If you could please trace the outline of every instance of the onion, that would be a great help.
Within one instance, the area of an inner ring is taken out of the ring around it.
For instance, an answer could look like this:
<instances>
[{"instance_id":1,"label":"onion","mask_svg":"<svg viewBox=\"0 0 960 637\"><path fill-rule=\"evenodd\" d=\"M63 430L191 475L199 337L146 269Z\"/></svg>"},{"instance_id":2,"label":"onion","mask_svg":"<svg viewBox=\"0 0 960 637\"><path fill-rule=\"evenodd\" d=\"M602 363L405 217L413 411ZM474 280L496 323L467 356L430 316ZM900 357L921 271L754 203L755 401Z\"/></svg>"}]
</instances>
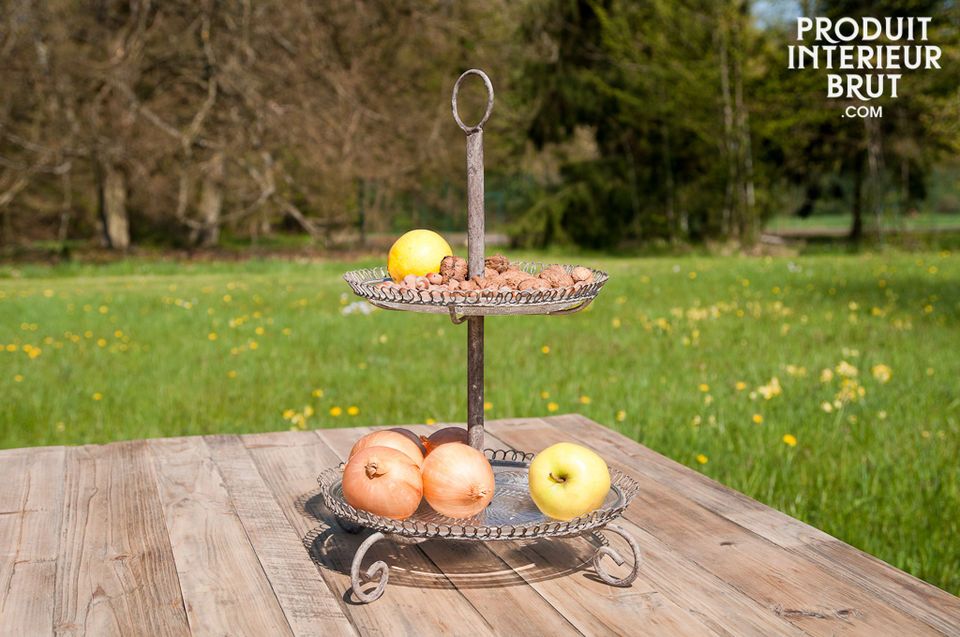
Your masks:
<instances>
[{"instance_id":1,"label":"onion","mask_svg":"<svg viewBox=\"0 0 960 637\"><path fill-rule=\"evenodd\" d=\"M451 426L436 431L428 437L420 436L420 440L423 444L427 456L432 451L441 445L449 443L459 443L468 444L468 434L466 429L462 427Z\"/></svg>"},{"instance_id":2,"label":"onion","mask_svg":"<svg viewBox=\"0 0 960 637\"><path fill-rule=\"evenodd\" d=\"M362 450L370 447L379 446L392 448L405 454L420 468L423 462L423 454L418 444L414 443L411 439L395 431L385 430L371 433L364 436L355 443L347 458L351 458Z\"/></svg>"},{"instance_id":3,"label":"onion","mask_svg":"<svg viewBox=\"0 0 960 637\"><path fill-rule=\"evenodd\" d=\"M395 427L387 430L388 431L396 432L407 437L417 445L423 455L426 455L426 450L418 435L407 429L399 427Z\"/></svg>"},{"instance_id":4,"label":"onion","mask_svg":"<svg viewBox=\"0 0 960 637\"><path fill-rule=\"evenodd\" d=\"M454 442L439 446L429 453L423 464L422 475L424 496L432 508L443 515L453 518L469 518L475 516L487 506L493 498L495 486L494 475L491 465L483 453L465 444Z\"/></svg>"},{"instance_id":5,"label":"onion","mask_svg":"<svg viewBox=\"0 0 960 637\"><path fill-rule=\"evenodd\" d=\"M353 507L378 515L395 519L405 519L416 511L421 501L423 489L422 480L418 466L405 454L393 448L372 446L358 452L348 462L344 469L342 484L344 499Z\"/></svg>"}]
</instances>

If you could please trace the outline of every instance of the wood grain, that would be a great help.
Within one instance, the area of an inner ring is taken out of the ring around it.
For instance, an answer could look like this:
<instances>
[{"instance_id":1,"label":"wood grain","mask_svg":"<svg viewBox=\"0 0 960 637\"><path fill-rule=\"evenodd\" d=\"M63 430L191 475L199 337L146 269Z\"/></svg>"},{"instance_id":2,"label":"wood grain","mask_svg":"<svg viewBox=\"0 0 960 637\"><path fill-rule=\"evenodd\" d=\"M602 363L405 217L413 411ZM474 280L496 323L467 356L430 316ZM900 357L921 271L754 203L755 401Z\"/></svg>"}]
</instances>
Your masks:
<instances>
[{"instance_id":1,"label":"wood grain","mask_svg":"<svg viewBox=\"0 0 960 637\"><path fill-rule=\"evenodd\" d=\"M818 635L854 634L882 634L889 631L913 635L937 634L929 625L878 600L838 578L818 565L789 552L736 523L701 506L687 496L693 487L683 490L683 495L645 475L634 458L618 444L611 443L581 422L578 428L566 427L556 439L572 439L595 448L613 466L631 475L640 482L641 490L634 504L625 513L625 517L676 550L681 550L709 572L740 590L759 604L775 612L806 632ZM518 429L527 435L538 426L553 429L549 423L544 422L527 429Z\"/></svg>"},{"instance_id":2,"label":"wood grain","mask_svg":"<svg viewBox=\"0 0 960 637\"><path fill-rule=\"evenodd\" d=\"M171 566L175 563L192 633L198 635L292 635L291 629L240 521L221 477L202 437L150 440L150 451L154 460L165 525L172 550Z\"/></svg>"},{"instance_id":3,"label":"wood grain","mask_svg":"<svg viewBox=\"0 0 960 637\"><path fill-rule=\"evenodd\" d=\"M50 634L53 630L54 610L53 590L56 578L56 561L58 552L62 509L65 450L62 446L0 452L0 627L9 634L30 635Z\"/></svg>"},{"instance_id":4,"label":"wood grain","mask_svg":"<svg viewBox=\"0 0 960 637\"><path fill-rule=\"evenodd\" d=\"M317 575L316 569L305 550L299 533L292 527L260 475L252 458L238 436L207 436L205 440L221 475L226 489L254 550L295 636L318 636L337 634L356 634L338 599Z\"/></svg>"},{"instance_id":5,"label":"wood grain","mask_svg":"<svg viewBox=\"0 0 960 637\"><path fill-rule=\"evenodd\" d=\"M343 599L346 612L361 635L493 635L494 631L484 617L465 600L415 546L398 546L391 542L379 541L367 555L364 568L380 558L391 565L403 562L404 571L391 570L391 580L382 598L370 604L358 604L349 593L350 585L349 569L355 551L366 534L354 535L341 531L319 503L317 477L323 469L339 464L340 458L321 439L322 432L286 432L282 433L246 435L243 439L268 487L291 524L311 546L324 551L319 557L327 561L317 571L327 586ZM318 521L314 515L325 515L324 521Z\"/></svg>"},{"instance_id":6,"label":"wood grain","mask_svg":"<svg viewBox=\"0 0 960 637\"><path fill-rule=\"evenodd\" d=\"M645 554L638 578L629 588L610 587L596 579L591 561L600 539L594 537L518 542L377 542L363 564L383 559L390 567L390 582L381 600L360 606L350 593L349 567L355 550L366 535L343 532L320 502L316 477L324 468L337 465L366 428L124 442L101 446L0 450L0 634L179 635L525 635L713 634L718 635L960 635L960 599L575 414L561 417L486 422L486 446L536 451L564 439L595 448L610 464L637 479L641 492L619 523L638 540ZM425 434L435 428L413 425L410 430ZM623 547L618 537L607 536L615 547Z\"/></svg>"},{"instance_id":7,"label":"wood grain","mask_svg":"<svg viewBox=\"0 0 960 637\"><path fill-rule=\"evenodd\" d=\"M64 482L64 499L54 595L54 632L60 634L118 635L142 634L147 629L154 635L186 635L189 631L185 611L158 495L153 468L145 452L146 442L137 441L67 449ZM51 591L35 591L40 596Z\"/></svg>"}]
</instances>

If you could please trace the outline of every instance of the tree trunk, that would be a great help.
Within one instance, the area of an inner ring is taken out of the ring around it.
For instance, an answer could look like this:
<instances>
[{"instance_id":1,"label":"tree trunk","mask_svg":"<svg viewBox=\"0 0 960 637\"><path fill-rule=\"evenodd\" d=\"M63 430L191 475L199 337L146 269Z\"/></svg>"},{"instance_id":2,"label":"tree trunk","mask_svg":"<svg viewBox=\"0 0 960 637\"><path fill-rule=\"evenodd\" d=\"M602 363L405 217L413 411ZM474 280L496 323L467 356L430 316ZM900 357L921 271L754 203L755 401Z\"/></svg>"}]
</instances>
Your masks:
<instances>
[{"instance_id":1,"label":"tree trunk","mask_svg":"<svg viewBox=\"0 0 960 637\"><path fill-rule=\"evenodd\" d=\"M859 242L862 238L863 232L862 209L863 171L863 156L859 154L855 161L854 172L854 186L852 206L852 213L853 217L849 237L852 242Z\"/></svg>"},{"instance_id":2,"label":"tree trunk","mask_svg":"<svg viewBox=\"0 0 960 637\"><path fill-rule=\"evenodd\" d=\"M736 185L737 179L737 146L734 134L734 120L733 103L730 87L730 76L726 17L721 11L720 18L720 24L717 31L719 64L723 117L723 144L725 159L727 163L727 177L721 223L721 232L725 237L731 233L733 213L737 191Z\"/></svg>"},{"instance_id":3,"label":"tree trunk","mask_svg":"<svg viewBox=\"0 0 960 637\"><path fill-rule=\"evenodd\" d=\"M120 169L111 162L102 162L100 178L99 206L104 240L107 247L116 250L126 251L130 245L129 224L126 203L127 194L126 187L126 176Z\"/></svg>"},{"instance_id":4,"label":"tree trunk","mask_svg":"<svg viewBox=\"0 0 960 637\"><path fill-rule=\"evenodd\" d=\"M204 226L200 234L200 244L205 247L210 247L218 245L220 230L220 222L223 199L223 187L225 168L225 161L223 152L216 152L207 164L201 188L201 194L199 206L201 220Z\"/></svg>"},{"instance_id":5,"label":"tree trunk","mask_svg":"<svg viewBox=\"0 0 960 637\"><path fill-rule=\"evenodd\" d=\"M879 124L874 118L864 118L866 133L868 169L867 192L868 212L873 214L875 221L878 238L882 240L882 221L885 193L883 174L882 140Z\"/></svg>"},{"instance_id":6,"label":"tree trunk","mask_svg":"<svg viewBox=\"0 0 960 637\"><path fill-rule=\"evenodd\" d=\"M749 116L744 99L743 82L743 30L741 26L745 17L738 10L734 35L734 57L733 70L739 178L738 185L742 199L738 208L736 233L741 241L752 241L755 228L755 195L751 140L749 126Z\"/></svg>"}]
</instances>

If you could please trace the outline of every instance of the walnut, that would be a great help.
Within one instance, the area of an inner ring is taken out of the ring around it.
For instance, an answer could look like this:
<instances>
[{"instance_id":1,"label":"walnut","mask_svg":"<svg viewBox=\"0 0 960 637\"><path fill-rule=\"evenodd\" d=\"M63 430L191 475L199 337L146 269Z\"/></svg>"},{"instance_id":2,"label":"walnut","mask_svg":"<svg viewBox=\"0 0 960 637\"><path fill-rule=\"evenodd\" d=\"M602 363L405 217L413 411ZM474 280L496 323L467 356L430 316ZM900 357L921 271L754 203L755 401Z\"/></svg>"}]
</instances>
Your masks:
<instances>
[{"instance_id":1,"label":"walnut","mask_svg":"<svg viewBox=\"0 0 960 637\"><path fill-rule=\"evenodd\" d=\"M478 290L479 287L474 280L470 280L459 282L459 289L465 291L471 291Z\"/></svg>"},{"instance_id":2,"label":"walnut","mask_svg":"<svg viewBox=\"0 0 960 637\"><path fill-rule=\"evenodd\" d=\"M468 267L467 261L461 257L453 256L447 256L441 261L439 274L441 274L442 282L445 283L452 279L459 281L465 281L467 277Z\"/></svg>"},{"instance_id":3,"label":"walnut","mask_svg":"<svg viewBox=\"0 0 960 637\"><path fill-rule=\"evenodd\" d=\"M506 285L516 289L520 282L534 277L528 273L512 269L501 274L500 278Z\"/></svg>"},{"instance_id":4,"label":"walnut","mask_svg":"<svg viewBox=\"0 0 960 637\"><path fill-rule=\"evenodd\" d=\"M593 282L594 277L592 271L588 268L582 266L578 266L572 269L570 274L575 282L581 282L588 283Z\"/></svg>"},{"instance_id":5,"label":"walnut","mask_svg":"<svg viewBox=\"0 0 960 637\"><path fill-rule=\"evenodd\" d=\"M539 278L548 282L551 287L557 288L571 286L575 283L573 279L561 266L551 266L540 273Z\"/></svg>"},{"instance_id":6,"label":"walnut","mask_svg":"<svg viewBox=\"0 0 960 637\"><path fill-rule=\"evenodd\" d=\"M494 276L490 277L480 276L475 276L470 280L477 285L477 289L495 289L500 287L501 281L498 275L494 272Z\"/></svg>"},{"instance_id":7,"label":"walnut","mask_svg":"<svg viewBox=\"0 0 960 637\"><path fill-rule=\"evenodd\" d=\"M482 276L487 279L498 277L499 271L494 268L487 266L489 267L485 267L484 271Z\"/></svg>"},{"instance_id":8,"label":"walnut","mask_svg":"<svg viewBox=\"0 0 960 637\"><path fill-rule=\"evenodd\" d=\"M518 290L522 290L547 289L551 287L550 283L543 279L531 277L532 278L525 279L518 284Z\"/></svg>"},{"instance_id":9,"label":"walnut","mask_svg":"<svg viewBox=\"0 0 960 637\"><path fill-rule=\"evenodd\" d=\"M499 254L485 258L485 267L495 270L498 273L502 273L510 269L510 263L508 259L502 255Z\"/></svg>"},{"instance_id":10,"label":"walnut","mask_svg":"<svg viewBox=\"0 0 960 637\"><path fill-rule=\"evenodd\" d=\"M449 290L456 290L460 289L461 282L456 279L451 279L445 283L445 284Z\"/></svg>"}]
</instances>

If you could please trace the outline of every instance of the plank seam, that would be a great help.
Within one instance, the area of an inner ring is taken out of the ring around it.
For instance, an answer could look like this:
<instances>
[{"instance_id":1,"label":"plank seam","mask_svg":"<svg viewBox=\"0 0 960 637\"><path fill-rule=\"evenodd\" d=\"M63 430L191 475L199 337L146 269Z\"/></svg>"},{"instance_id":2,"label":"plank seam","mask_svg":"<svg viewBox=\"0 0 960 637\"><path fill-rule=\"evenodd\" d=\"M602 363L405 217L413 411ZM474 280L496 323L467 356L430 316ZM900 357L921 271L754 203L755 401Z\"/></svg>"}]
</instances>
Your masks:
<instances>
[{"instance_id":1,"label":"plank seam","mask_svg":"<svg viewBox=\"0 0 960 637\"><path fill-rule=\"evenodd\" d=\"M238 512L233 498L226 487L226 481L219 465L214 457L208 444L205 436L200 436L203 447L207 453L207 457L211 462L227 494L230 505L230 509L240 523L240 527L243 531L245 539L250 546L252 552L256 558L258 566L275 599L291 635L296 634L285 609L274 587L274 583L269 576L258 552L257 552L242 516ZM237 438L236 433L229 436Z\"/></svg>"}]
</instances>

